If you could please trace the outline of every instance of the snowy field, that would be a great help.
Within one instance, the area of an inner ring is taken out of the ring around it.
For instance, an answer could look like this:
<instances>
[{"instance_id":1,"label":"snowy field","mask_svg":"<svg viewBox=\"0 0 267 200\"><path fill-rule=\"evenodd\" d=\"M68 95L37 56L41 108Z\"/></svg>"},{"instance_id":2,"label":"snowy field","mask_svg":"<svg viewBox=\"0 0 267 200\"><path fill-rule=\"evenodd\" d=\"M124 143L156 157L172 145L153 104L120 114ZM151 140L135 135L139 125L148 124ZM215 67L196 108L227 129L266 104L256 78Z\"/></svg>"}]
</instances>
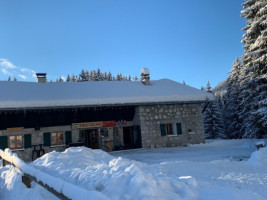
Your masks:
<instances>
[{"instance_id":1,"label":"snowy field","mask_svg":"<svg viewBox=\"0 0 267 200\"><path fill-rule=\"evenodd\" d=\"M73 184L90 191L97 191L106 199L118 200L133 199L157 199L210 200L267 200L267 148L263 148L258 151L255 148L255 141L249 140L209 140L206 144L192 145L185 147L150 149L144 149L113 152L108 154L100 150L92 150L84 147L74 148L69 148L64 153L52 152L45 155L29 165L60 179ZM21 175L20 171L9 165L0 169L0 199L7 200L20 199L24 200L49 199L58 199L35 183L32 188L28 189L21 183Z\"/></svg>"}]
</instances>

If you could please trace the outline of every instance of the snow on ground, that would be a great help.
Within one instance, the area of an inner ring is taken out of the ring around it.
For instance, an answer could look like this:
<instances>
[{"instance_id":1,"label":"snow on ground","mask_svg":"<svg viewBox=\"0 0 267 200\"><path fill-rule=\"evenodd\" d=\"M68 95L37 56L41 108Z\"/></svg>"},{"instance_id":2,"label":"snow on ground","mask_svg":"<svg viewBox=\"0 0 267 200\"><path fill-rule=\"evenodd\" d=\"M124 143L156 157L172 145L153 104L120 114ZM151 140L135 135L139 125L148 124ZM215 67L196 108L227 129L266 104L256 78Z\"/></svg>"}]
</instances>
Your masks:
<instances>
[{"instance_id":1,"label":"snow on ground","mask_svg":"<svg viewBox=\"0 0 267 200\"><path fill-rule=\"evenodd\" d=\"M267 199L267 192L266 188L267 182L267 148L262 148L256 152L255 141L247 140L215 140L209 141L205 144L191 145L184 147L133 150L114 152L108 154L100 150L92 150L84 147L74 148L69 148L64 153L53 152L46 154L29 165L32 166L55 177L59 177L65 181L79 186L90 191L97 191L111 199L172 199L195 200L222 200L226 199L233 200L260 200ZM0 168L0 187L1 191L0 195L0 199L6 200L15 199L57 199L35 183L31 189L27 189L21 182L21 173L13 167L6 167Z\"/></svg>"}]
</instances>

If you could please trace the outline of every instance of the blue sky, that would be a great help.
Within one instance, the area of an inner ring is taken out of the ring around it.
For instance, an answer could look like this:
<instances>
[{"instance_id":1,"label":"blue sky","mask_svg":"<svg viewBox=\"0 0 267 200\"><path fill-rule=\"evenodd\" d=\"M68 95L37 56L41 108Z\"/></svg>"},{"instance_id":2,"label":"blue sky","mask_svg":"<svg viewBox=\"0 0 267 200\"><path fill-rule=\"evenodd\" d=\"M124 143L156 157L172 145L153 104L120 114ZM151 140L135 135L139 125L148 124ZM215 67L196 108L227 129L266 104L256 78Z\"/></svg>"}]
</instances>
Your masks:
<instances>
[{"instance_id":1,"label":"blue sky","mask_svg":"<svg viewBox=\"0 0 267 200\"><path fill-rule=\"evenodd\" d=\"M199 88L209 80L213 87L226 78L235 58L241 56L243 52L241 41L243 33L240 29L245 26L244 19L240 17L243 0L226 0L222 1L214 0L192 0L188 1L170 0L83 0L48 0L44 1L36 0L0 0L0 80L7 80L9 76L25 81L36 81L32 75L36 72L46 72L49 80L55 81L57 77L75 74L79 74L82 69L90 70L99 68L103 71L110 71L114 75L121 73L125 75L139 76L141 67L148 67L151 72L151 79L168 78L180 82L184 81L191 86Z\"/></svg>"}]
</instances>

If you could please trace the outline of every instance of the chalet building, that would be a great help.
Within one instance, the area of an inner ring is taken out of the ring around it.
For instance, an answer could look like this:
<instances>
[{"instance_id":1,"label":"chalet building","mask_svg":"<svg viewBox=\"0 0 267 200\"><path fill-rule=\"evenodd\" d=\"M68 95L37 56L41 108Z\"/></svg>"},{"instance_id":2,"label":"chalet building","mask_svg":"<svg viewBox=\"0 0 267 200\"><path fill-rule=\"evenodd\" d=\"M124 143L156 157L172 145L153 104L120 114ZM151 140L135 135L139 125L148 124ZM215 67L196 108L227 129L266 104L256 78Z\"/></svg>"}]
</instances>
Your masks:
<instances>
[{"instance_id":1,"label":"chalet building","mask_svg":"<svg viewBox=\"0 0 267 200\"><path fill-rule=\"evenodd\" d=\"M106 151L110 151L123 149L144 148L171 147L204 142L201 102L213 100L213 96L205 92L168 79L149 81L149 73L148 69L143 69L141 81L106 81L84 82L62 82L46 83L44 74L36 74L39 79L39 83L27 82L16 82L0 81L0 149L9 148L16 152L22 159L28 161L43 154L54 150L61 151L70 146L76 146L83 145L93 149L102 149Z\"/></svg>"}]
</instances>

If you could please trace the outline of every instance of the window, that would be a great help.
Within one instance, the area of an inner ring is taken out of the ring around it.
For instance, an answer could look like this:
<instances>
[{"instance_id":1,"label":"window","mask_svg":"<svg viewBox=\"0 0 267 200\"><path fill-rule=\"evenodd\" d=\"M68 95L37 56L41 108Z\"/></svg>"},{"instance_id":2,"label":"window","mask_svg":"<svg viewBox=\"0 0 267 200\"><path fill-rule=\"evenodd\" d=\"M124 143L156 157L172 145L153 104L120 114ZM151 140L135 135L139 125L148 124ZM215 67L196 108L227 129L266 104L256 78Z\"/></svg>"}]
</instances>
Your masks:
<instances>
[{"instance_id":1,"label":"window","mask_svg":"<svg viewBox=\"0 0 267 200\"><path fill-rule=\"evenodd\" d=\"M59 131L61 132L52 132L51 135L51 145L63 145L64 143L64 136L63 131Z\"/></svg>"},{"instance_id":2,"label":"window","mask_svg":"<svg viewBox=\"0 0 267 200\"><path fill-rule=\"evenodd\" d=\"M173 135L173 127L171 123L167 123L169 124L166 124L166 131L167 135Z\"/></svg>"},{"instance_id":3,"label":"window","mask_svg":"<svg viewBox=\"0 0 267 200\"><path fill-rule=\"evenodd\" d=\"M160 124L161 134L162 136L169 135L173 135L174 134L173 130L173 126L172 123L168 123L164 124Z\"/></svg>"},{"instance_id":4,"label":"window","mask_svg":"<svg viewBox=\"0 0 267 200\"><path fill-rule=\"evenodd\" d=\"M161 135L163 136L170 135L181 135L182 133L182 128L181 123L171 124L173 123L163 123L165 124L160 124Z\"/></svg>"},{"instance_id":5,"label":"window","mask_svg":"<svg viewBox=\"0 0 267 200\"><path fill-rule=\"evenodd\" d=\"M14 136L9 136L9 148L12 149L22 149L23 147L23 136L21 135L12 135Z\"/></svg>"}]
</instances>

